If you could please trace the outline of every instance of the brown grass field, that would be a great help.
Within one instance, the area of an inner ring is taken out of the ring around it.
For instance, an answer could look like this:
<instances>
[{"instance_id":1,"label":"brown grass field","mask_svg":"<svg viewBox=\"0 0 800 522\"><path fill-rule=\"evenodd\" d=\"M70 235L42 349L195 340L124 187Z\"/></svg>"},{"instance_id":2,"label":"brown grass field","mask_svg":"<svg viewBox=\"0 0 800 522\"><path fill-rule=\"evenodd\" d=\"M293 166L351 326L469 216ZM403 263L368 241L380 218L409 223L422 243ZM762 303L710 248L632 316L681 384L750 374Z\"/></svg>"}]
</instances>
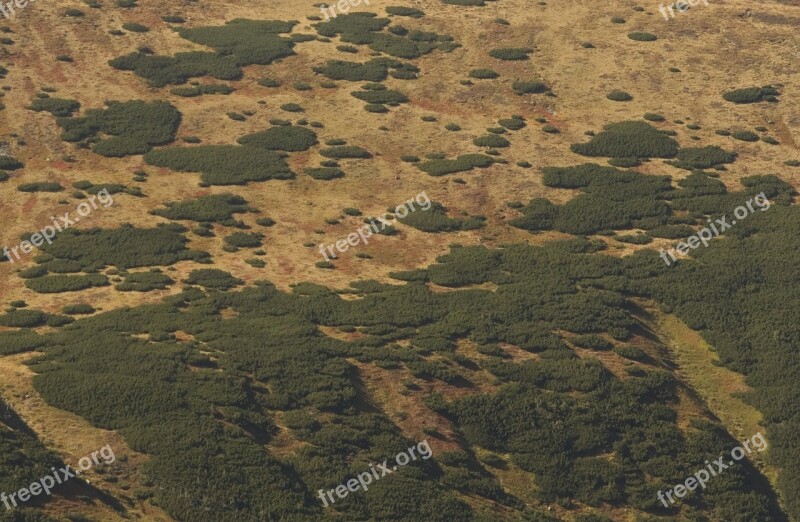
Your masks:
<instances>
[{"instance_id":1,"label":"brown grass field","mask_svg":"<svg viewBox=\"0 0 800 522\"><path fill-rule=\"evenodd\" d=\"M268 66L247 66L232 95L184 98L170 94L168 88L149 88L143 78L111 68L107 62L146 44L160 54L205 49L179 37L160 17L171 13L185 18L189 27L216 25L235 18L301 20L293 32L315 34L307 17L320 14L313 1L244 0L172 1L139 0L139 7L123 10L104 0L102 9L90 9L82 1L36 0L8 22L15 44L3 48L0 64L9 69L0 120L0 139L10 141L10 154L26 164L0 185L0 244L12 246L25 234L50 223L48 217L74 211L79 201L70 196L73 181L138 185L147 197L116 194L112 206L93 211L77 227L151 226L168 220L148 214L168 202L232 191L262 212L235 216L253 226L257 216L269 216L278 223L265 231L266 268L246 265L247 252L229 253L221 250L226 228L215 224L216 238L191 236L190 248L211 252L215 266L249 282L265 278L283 289L305 280L340 289L361 278L393 282L388 273L427 266L449 250L449 244L497 246L514 242L544 243L565 235L555 232L534 234L505 225L506 219L519 214L505 203L542 196L560 204L574 197L574 192L542 186L540 167L573 165L591 160L570 152L569 144L586 141L585 130L599 131L605 123L639 118L648 111L666 116L656 127L676 130L680 145L692 144L691 135L740 154L735 166L719 175L729 189L738 189L741 176L779 172L787 182L800 186L800 169L787 169L782 162L800 158L800 91L796 82L800 48L800 1L710 0L667 22L659 13L656 0L493 1L476 9L445 5L439 0L372 0L367 10L382 14L386 6L401 5L423 9L427 15L407 25L452 36L463 46L447 54L437 51L413 61L422 71L417 81L386 80L385 84L406 94L412 100L383 114L371 114L350 94L360 83L339 81L334 89L322 88L312 68L330 59L366 61L370 57L364 47L355 55L337 51L334 45L317 41L297 44L295 55ZM178 136L199 136L204 144L234 144L237 137L267 128L269 118L298 118L280 110L280 104L299 102L309 120L323 122L319 142L339 138L372 151L372 160L342 160L345 178L324 182L302 174L302 168L320 163L318 149L292 154L288 161L297 178L231 187L198 187L199 174L174 172L146 165L141 156L105 158L61 140L54 116L25 109L44 85L58 89L54 96L79 100L83 109L102 107L104 100L167 99L184 114ZM49 447L70 463L111 440L127 460L126 488L91 475L92 485L115 498L135 503L127 514L138 520L167 521L171 518L149 503L133 500L138 466L146 457L129 450L121 436L95 428L81 418L47 405L34 390L26 355L0 357L0 394ZM760 414L737 396L747 390L740 375L713 365L713 348L676 318L651 310L658 342L642 341L641 347L679 375L685 385L681 420L713 413L738 438L759 431ZM423 191L456 214L486 215L485 229L434 235L404 226L392 237L378 236L340 256L333 271L314 267L322 259L316 245L332 243L360 227L362 218L346 217L339 226L324 223L352 206L369 215L378 215ZM422 440L424 428L434 428L443 435L433 452L459 447L448 422L422 405L421 398L434 390L450 396L495 388L490 373L472 375L479 386L468 392L437 382L418 392L404 389L405 372L352 361L376 409L385 412L409 438ZM0 299L5 303L22 298L32 307L57 314L65 304L88 302L102 311L154 302L180 291L180 285L146 293L117 291L111 286L60 294L37 294L27 289L16 271L35 265L32 254L15 263L0 263ZM443 151L448 157L477 152L471 140L514 113L526 117L527 127L507 135L513 144L502 152L507 164L434 178L399 157ZM783 82L780 104L731 105L721 99L727 89ZM46 507L53 514L77 510L93 520L124 520L111 507L59 500ZM530 476L511 466L497 474L503 487L532 504ZM782 144L747 143L714 134L717 129L751 129L764 125ZM551 87L556 96L516 95L510 86L515 79L541 80ZM499 61L487 55L495 47L531 47L528 61ZM67 189L59 193L22 193L16 185L36 181L57 181ZM499 79L476 80L470 88L459 83L471 69L485 67L498 71ZM683 177L689 173L655 160L640 167L642 172ZM624 256L639 248L661 248L666 239L644 246L625 245L607 238L610 255ZM149 26L149 33L112 36L109 31L131 21ZM619 377L628 361L610 352L600 360ZM277 453L294 451L298 443L282 432L272 446ZM198 265L182 261L165 273L179 281ZM635 99L621 104L605 98L613 88L628 91ZM634 30L657 34L657 42L635 42L625 35ZM282 87L267 89L256 82L264 76L281 79ZM244 123L229 119L227 111L255 111ZM561 133L542 133L536 117L544 117ZM635 520L634 514L619 510L605 513L615 520ZM149 172L145 183L130 181L137 168ZM63 16L67 7L86 11L83 19ZM514 361L535 356L508 346ZM303 92L291 88L295 81L309 82L313 88ZM481 357L465 342L459 353ZM443 129L451 121L463 129L457 133ZM72 56L72 64L55 60L60 53ZM613 16L625 17L624 25L610 22ZM519 160L532 163L528 169L515 166ZM686 129L689 122L702 126L698 131ZM358 251L373 259L357 259Z\"/></svg>"}]
</instances>

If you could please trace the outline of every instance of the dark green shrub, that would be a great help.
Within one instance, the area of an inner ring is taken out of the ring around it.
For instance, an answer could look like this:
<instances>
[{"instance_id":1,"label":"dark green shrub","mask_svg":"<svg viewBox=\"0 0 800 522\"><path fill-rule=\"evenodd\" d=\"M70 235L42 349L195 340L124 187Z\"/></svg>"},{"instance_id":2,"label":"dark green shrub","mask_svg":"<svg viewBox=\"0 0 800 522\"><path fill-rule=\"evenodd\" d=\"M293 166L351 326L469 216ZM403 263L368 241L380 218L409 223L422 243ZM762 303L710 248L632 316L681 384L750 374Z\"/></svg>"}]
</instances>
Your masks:
<instances>
[{"instance_id":1,"label":"dark green shrub","mask_svg":"<svg viewBox=\"0 0 800 522\"><path fill-rule=\"evenodd\" d=\"M88 304L83 303L67 305L62 308L62 313L72 315L78 315L91 314L96 311L94 307Z\"/></svg>"},{"instance_id":2,"label":"dark green shrub","mask_svg":"<svg viewBox=\"0 0 800 522\"><path fill-rule=\"evenodd\" d=\"M313 178L319 180L330 180L339 178L344 177L345 173L341 169L337 168L327 167L322 167L316 168L308 167L304 169L304 172Z\"/></svg>"},{"instance_id":3,"label":"dark green shrub","mask_svg":"<svg viewBox=\"0 0 800 522\"><path fill-rule=\"evenodd\" d=\"M717 165L735 162L736 154L724 150L717 146L705 146L707 147L689 148L682 148L677 152L676 159L672 164L677 167L689 170L710 168Z\"/></svg>"},{"instance_id":4,"label":"dark green shrub","mask_svg":"<svg viewBox=\"0 0 800 522\"><path fill-rule=\"evenodd\" d=\"M154 290L164 290L175 281L163 273L158 269L154 269L148 272L139 272L133 273L129 272L124 275L124 281L114 287L116 290L125 292L129 291L142 292L148 292Z\"/></svg>"},{"instance_id":5,"label":"dark green shrub","mask_svg":"<svg viewBox=\"0 0 800 522\"><path fill-rule=\"evenodd\" d=\"M209 75L220 80L232 80L242 78L242 66L255 64L266 65L277 59L292 55L294 43L291 39L281 37L277 34L290 32L294 24L286 22L235 19L220 27L178 28L180 36L195 43L215 48L217 52L207 52L197 51L178 53L174 57L158 56L151 56L144 53L134 53L111 60L109 64L117 69L133 71L138 75L148 80L151 85L160 87L170 84L183 84L190 78Z\"/></svg>"},{"instance_id":6,"label":"dark green shrub","mask_svg":"<svg viewBox=\"0 0 800 522\"><path fill-rule=\"evenodd\" d=\"M665 119L662 115L655 113L645 113L644 115L644 119L649 121L658 122L664 121Z\"/></svg>"},{"instance_id":7,"label":"dark green shrub","mask_svg":"<svg viewBox=\"0 0 800 522\"><path fill-rule=\"evenodd\" d=\"M190 285L198 285L209 289L220 290L227 290L243 284L243 281L222 270L216 269L201 269L197 270L193 270L183 282Z\"/></svg>"},{"instance_id":8,"label":"dark green shrub","mask_svg":"<svg viewBox=\"0 0 800 522\"><path fill-rule=\"evenodd\" d=\"M592 137L590 142L582 144L572 144L571 151L587 156L630 157L646 158L655 157L669 158L675 156L678 150L677 142L646 123L638 121L628 121L605 125L603 131Z\"/></svg>"},{"instance_id":9,"label":"dark green shrub","mask_svg":"<svg viewBox=\"0 0 800 522\"><path fill-rule=\"evenodd\" d=\"M147 229L135 228L128 224L115 229L93 229L83 230L72 228L66 229L59 233L51 244L43 244L40 249L57 259L65 259L80 263L84 270L109 266L114 266L123 269L159 265L169 265L182 260L205 261L208 257L207 253L188 250L186 246L187 240L179 231L165 227L159 227Z\"/></svg>"},{"instance_id":10,"label":"dark green shrub","mask_svg":"<svg viewBox=\"0 0 800 522\"><path fill-rule=\"evenodd\" d=\"M77 9L71 8L69 8L65 10L65 14L66 16L75 17L84 17L85 15L86 14L82 11Z\"/></svg>"},{"instance_id":11,"label":"dark green shrub","mask_svg":"<svg viewBox=\"0 0 800 522\"><path fill-rule=\"evenodd\" d=\"M748 142L754 142L759 141L759 136L751 131L735 131L730 134L735 139Z\"/></svg>"},{"instance_id":12,"label":"dark green shrub","mask_svg":"<svg viewBox=\"0 0 800 522\"><path fill-rule=\"evenodd\" d=\"M165 15L161 17L162 21L169 23L175 23L179 24L187 22L186 21L186 20L179 16L171 15Z\"/></svg>"},{"instance_id":13,"label":"dark green shrub","mask_svg":"<svg viewBox=\"0 0 800 522\"><path fill-rule=\"evenodd\" d=\"M525 127L526 125L524 120L519 118L505 118L507 119L502 119L497 122L505 128L511 130L519 130Z\"/></svg>"},{"instance_id":14,"label":"dark green shrub","mask_svg":"<svg viewBox=\"0 0 800 522\"><path fill-rule=\"evenodd\" d=\"M468 154L460 156L455 159L438 159L432 160L418 164L419 169L433 176L439 176L472 170L474 168L485 168L491 166L495 161L489 156L478 154Z\"/></svg>"},{"instance_id":15,"label":"dark green shrub","mask_svg":"<svg viewBox=\"0 0 800 522\"><path fill-rule=\"evenodd\" d=\"M50 98L36 98L26 108L37 112L46 111L57 117L67 117L71 115L80 108L80 103L74 100L48 97Z\"/></svg>"},{"instance_id":16,"label":"dark green shrub","mask_svg":"<svg viewBox=\"0 0 800 522\"><path fill-rule=\"evenodd\" d=\"M765 87L751 87L733 90L724 93L722 97L727 101L734 103L741 104L757 103L763 101L768 101L767 98L773 98L781 93L771 86L767 86Z\"/></svg>"},{"instance_id":17,"label":"dark green shrub","mask_svg":"<svg viewBox=\"0 0 800 522\"><path fill-rule=\"evenodd\" d=\"M87 274L85 275L50 275L33 279L29 279L25 281L25 286L30 289L38 293L57 293L78 291L94 287L108 286L108 278L101 274Z\"/></svg>"},{"instance_id":18,"label":"dark green shrub","mask_svg":"<svg viewBox=\"0 0 800 522\"><path fill-rule=\"evenodd\" d=\"M16 170L24 167L23 163L14 158L10 156L0 156L0 170Z\"/></svg>"},{"instance_id":19,"label":"dark green shrub","mask_svg":"<svg viewBox=\"0 0 800 522\"><path fill-rule=\"evenodd\" d=\"M56 182L31 182L18 185L17 190L24 192L56 192L63 191L65 188Z\"/></svg>"},{"instance_id":20,"label":"dark green shrub","mask_svg":"<svg viewBox=\"0 0 800 522\"><path fill-rule=\"evenodd\" d=\"M537 94L549 92L550 88L544 83L537 81L523 81L517 80L511 85L516 94L520 95L527 94Z\"/></svg>"},{"instance_id":21,"label":"dark green shrub","mask_svg":"<svg viewBox=\"0 0 800 522\"><path fill-rule=\"evenodd\" d=\"M533 49L527 48L502 48L490 50L489 55L494 58L509 61L518 60L528 60L528 54L533 53Z\"/></svg>"},{"instance_id":22,"label":"dark green shrub","mask_svg":"<svg viewBox=\"0 0 800 522\"><path fill-rule=\"evenodd\" d=\"M251 212L255 209L248 206L246 200L235 194L221 194L219 195L207 195L191 200L179 202L167 203L166 208L151 210L151 214L174 220L191 220L199 222L214 222L229 226L237 226L238 222L233 219L234 214Z\"/></svg>"},{"instance_id":23,"label":"dark green shrub","mask_svg":"<svg viewBox=\"0 0 800 522\"><path fill-rule=\"evenodd\" d=\"M628 38L632 40L646 42L658 40L657 39L656 35L650 33L644 32L632 32L628 34Z\"/></svg>"},{"instance_id":24,"label":"dark green shrub","mask_svg":"<svg viewBox=\"0 0 800 522\"><path fill-rule=\"evenodd\" d=\"M485 219L481 216L477 217L469 217L462 219L451 218L447 216L447 210L440 203L432 202L431 206L428 210L418 209L408 213L405 218L398 217L399 222L425 232L450 232L462 230L470 230L483 227Z\"/></svg>"},{"instance_id":25,"label":"dark green shrub","mask_svg":"<svg viewBox=\"0 0 800 522\"><path fill-rule=\"evenodd\" d=\"M263 78L259 80L258 79L258 84L265 87L278 87L282 84L278 81L270 78Z\"/></svg>"},{"instance_id":26,"label":"dark green shrub","mask_svg":"<svg viewBox=\"0 0 800 522\"><path fill-rule=\"evenodd\" d=\"M574 345L583 348L600 351L605 351L613 349L613 344L599 335L589 334L591 335L582 335L574 337L570 339Z\"/></svg>"},{"instance_id":27,"label":"dark green shrub","mask_svg":"<svg viewBox=\"0 0 800 522\"><path fill-rule=\"evenodd\" d=\"M609 164L615 167L624 168L630 168L635 167L641 165L641 160L638 158L634 158L631 157L627 158L612 158L608 160Z\"/></svg>"},{"instance_id":28,"label":"dark green shrub","mask_svg":"<svg viewBox=\"0 0 800 522\"><path fill-rule=\"evenodd\" d=\"M288 103L280 106L281 110L283 110L287 112L304 112L304 110L299 104L293 103Z\"/></svg>"},{"instance_id":29,"label":"dark green shrub","mask_svg":"<svg viewBox=\"0 0 800 522\"><path fill-rule=\"evenodd\" d=\"M180 87L171 89L169 93L184 97L194 97L207 94L220 94L227 95L233 93L234 89L227 85L223 84L210 84L208 85L201 85L190 87Z\"/></svg>"},{"instance_id":30,"label":"dark green shrub","mask_svg":"<svg viewBox=\"0 0 800 522\"><path fill-rule=\"evenodd\" d=\"M269 150L280 150L290 152L304 151L317 144L318 142L316 133L309 129L297 126L277 126L264 131L246 135L238 139L237 142L242 145L263 148Z\"/></svg>"},{"instance_id":31,"label":"dark green shrub","mask_svg":"<svg viewBox=\"0 0 800 522\"><path fill-rule=\"evenodd\" d=\"M372 155L366 150L361 147L355 146L336 146L322 149L318 152L325 157L339 159L346 159L350 158L355 159L367 159L372 158Z\"/></svg>"},{"instance_id":32,"label":"dark green shrub","mask_svg":"<svg viewBox=\"0 0 800 522\"><path fill-rule=\"evenodd\" d=\"M350 62L338 60L329 60L326 65L312 68L314 71L327 77L332 80L364 81L379 82L387 79L389 66L383 61L375 59L365 63Z\"/></svg>"},{"instance_id":33,"label":"dark green shrub","mask_svg":"<svg viewBox=\"0 0 800 522\"><path fill-rule=\"evenodd\" d=\"M224 237L224 242L229 245L239 248L254 248L262 246L264 235L260 233L254 233L236 232Z\"/></svg>"},{"instance_id":34,"label":"dark green shrub","mask_svg":"<svg viewBox=\"0 0 800 522\"><path fill-rule=\"evenodd\" d=\"M277 153L252 146L210 145L184 148L179 147L153 150L144 156L145 161L149 164L181 172L202 172L201 180L210 185L239 185L254 181L265 181L271 179L290 179L294 176L285 162Z\"/></svg>"},{"instance_id":35,"label":"dark green shrub","mask_svg":"<svg viewBox=\"0 0 800 522\"><path fill-rule=\"evenodd\" d=\"M607 99L614 101L623 102L632 100L634 98L630 94L624 91L618 90L613 90L606 95Z\"/></svg>"},{"instance_id":36,"label":"dark green shrub","mask_svg":"<svg viewBox=\"0 0 800 522\"><path fill-rule=\"evenodd\" d=\"M474 69L469 72L469 77L473 78L482 79L494 79L499 77L500 75L496 72L490 69L484 69Z\"/></svg>"},{"instance_id":37,"label":"dark green shrub","mask_svg":"<svg viewBox=\"0 0 800 522\"><path fill-rule=\"evenodd\" d=\"M483 147L503 148L509 146L510 142L506 139L496 134L489 134L474 139L473 142L476 146Z\"/></svg>"},{"instance_id":38,"label":"dark green shrub","mask_svg":"<svg viewBox=\"0 0 800 522\"><path fill-rule=\"evenodd\" d=\"M256 268L263 268L266 266L266 262L260 259L256 258L252 258L250 259L246 259L245 262L246 263Z\"/></svg>"},{"instance_id":39,"label":"dark green shrub","mask_svg":"<svg viewBox=\"0 0 800 522\"><path fill-rule=\"evenodd\" d=\"M649 235L638 233L640 234L631 234L617 235L612 237L616 240L625 243L639 245L650 244L653 240Z\"/></svg>"},{"instance_id":40,"label":"dark green shrub","mask_svg":"<svg viewBox=\"0 0 800 522\"><path fill-rule=\"evenodd\" d=\"M136 23L132 22L127 22L122 24L122 28L129 31L133 32L142 33L149 32L149 28L141 24Z\"/></svg>"},{"instance_id":41,"label":"dark green shrub","mask_svg":"<svg viewBox=\"0 0 800 522\"><path fill-rule=\"evenodd\" d=\"M351 92L352 96L358 99L366 102L370 104L394 104L405 103L409 101L407 97L402 92L386 89L388 90L369 90L355 91Z\"/></svg>"},{"instance_id":42,"label":"dark green shrub","mask_svg":"<svg viewBox=\"0 0 800 522\"><path fill-rule=\"evenodd\" d=\"M385 8L388 15L405 16L415 18L422 18L425 14L424 12L418 9L408 7L400 6L390 6Z\"/></svg>"},{"instance_id":43,"label":"dark green shrub","mask_svg":"<svg viewBox=\"0 0 800 522\"><path fill-rule=\"evenodd\" d=\"M107 102L108 107L104 109L91 109L82 117L60 118L56 121L62 128L62 140L75 142L91 138L98 138L101 133L112 137L97 140L93 150L97 153L105 156L114 157L147 153L153 146L166 144L173 141L181 120L181 113L167 102L160 101L150 102L138 100L125 102Z\"/></svg>"}]
</instances>

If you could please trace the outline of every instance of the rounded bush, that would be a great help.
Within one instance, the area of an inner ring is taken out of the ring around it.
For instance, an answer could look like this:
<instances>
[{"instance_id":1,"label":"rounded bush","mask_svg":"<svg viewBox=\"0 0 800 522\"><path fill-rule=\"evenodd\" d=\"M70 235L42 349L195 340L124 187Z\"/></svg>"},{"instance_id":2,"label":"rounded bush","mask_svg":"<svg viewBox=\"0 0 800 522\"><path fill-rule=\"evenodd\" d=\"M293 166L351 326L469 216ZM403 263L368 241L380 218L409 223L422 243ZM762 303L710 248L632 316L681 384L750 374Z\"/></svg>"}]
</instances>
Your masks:
<instances>
[{"instance_id":1,"label":"rounded bush","mask_svg":"<svg viewBox=\"0 0 800 522\"><path fill-rule=\"evenodd\" d=\"M142 33L149 32L149 28L141 24L136 23L132 22L127 22L122 25L122 28L132 32Z\"/></svg>"},{"instance_id":2,"label":"rounded bush","mask_svg":"<svg viewBox=\"0 0 800 522\"><path fill-rule=\"evenodd\" d=\"M629 101L634 98L628 93L624 91L620 90L613 90L606 95L607 99L614 101L623 102Z\"/></svg>"},{"instance_id":3,"label":"rounded bush","mask_svg":"<svg viewBox=\"0 0 800 522\"><path fill-rule=\"evenodd\" d=\"M758 135L750 131L736 131L731 133L731 136L735 139L748 142L755 142L759 140Z\"/></svg>"},{"instance_id":4,"label":"rounded bush","mask_svg":"<svg viewBox=\"0 0 800 522\"><path fill-rule=\"evenodd\" d=\"M472 78L481 79L494 79L499 77L500 75L496 72L490 69L484 69L474 69L469 72L469 76Z\"/></svg>"},{"instance_id":5,"label":"rounded bush","mask_svg":"<svg viewBox=\"0 0 800 522\"><path fill-rule=\"evenodd\" d=\"M643 32L632 32L628 34L628 38L635 41L639 41L646 42L653 41L657 40L657 36L651 33Z\"/></svg>"}]
</instances>

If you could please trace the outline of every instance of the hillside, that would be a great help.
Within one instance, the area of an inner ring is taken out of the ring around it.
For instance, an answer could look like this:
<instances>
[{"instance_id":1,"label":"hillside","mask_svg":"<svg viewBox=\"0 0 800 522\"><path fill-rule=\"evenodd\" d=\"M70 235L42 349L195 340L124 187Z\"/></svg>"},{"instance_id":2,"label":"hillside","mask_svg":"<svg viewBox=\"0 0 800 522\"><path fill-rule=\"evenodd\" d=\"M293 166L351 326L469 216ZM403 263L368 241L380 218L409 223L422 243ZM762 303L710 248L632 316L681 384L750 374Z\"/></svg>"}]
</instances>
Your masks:
<instances>
[{"instance_id":1,"label":"hillside","mask_svg":"<svg viewBox=\"0 0 800 522\"><path fill-rule=\"evenodd\" d=\"M798 64L800 1L697 0L686 12L634 1L374 0L335 4L265 1L37 0L0 19L0 248L0 493L18 495L0 509L0 521L440 521L800 521L799 328L800 258L796 193L800 180ZM38 496L30 485L68 465L81 472ZM723 457L731 462L694 489L688 481ZM752 444L738 459L730 451Z\"/></svg>"}]
</instances>

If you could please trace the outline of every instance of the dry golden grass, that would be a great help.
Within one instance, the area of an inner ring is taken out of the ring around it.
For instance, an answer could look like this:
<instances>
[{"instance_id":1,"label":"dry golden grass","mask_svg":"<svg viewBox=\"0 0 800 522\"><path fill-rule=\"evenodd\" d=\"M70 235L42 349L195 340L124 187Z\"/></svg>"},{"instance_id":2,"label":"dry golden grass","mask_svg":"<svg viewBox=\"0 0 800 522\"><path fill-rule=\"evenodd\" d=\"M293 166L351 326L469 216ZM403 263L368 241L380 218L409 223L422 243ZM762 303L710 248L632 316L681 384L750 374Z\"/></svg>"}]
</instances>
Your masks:
<instances>
[{"instance_id":1,"label":"dry golden grass","mask_svg":"<svg viewBox=\"0 0 800 522\"><path fill-rule=\"evenodd\" d=\"M702 400L704 407L715 415L733 437L740 441L748 439L757 433L762 433L767 437L765 428L761 425L762 415L758 410L743 400L743 395L750 391L742 375L718 365L719 360L712 347L702 339L701 335L687 326L673 315L666 314L655 308L649 308L655 319L653 326L670 350L676 364L675 374ZM775 487L777 476L777 469L766 464L763 454L755 452L748 456L761 470ZM694 415L702 415L694 406L692 409L678 408L683 420ZM682 401L683 405L695 401Z\"/></svg>"},{"instance_id":2,"label":"dry golden grass","mask_svg":"<svg viewBox=\"0 0 800 522\"><path fill-rule=\"evenodd\" d=\"M297 45L297 54L271 66L248 66L233 95L184 99L147 86L141 78L112 69L106 62L146 44L162 55L202 48L174 34L159 18L167 13L186 17L189 26L216 25L233 18L302 20L295 32L313 33L306 16L320 14L313 6L284 1L146 2L134 9L119 9L109 0L97 11L77 1L46 0L30 4L10 25L16 42L0 60L10 70L0 123L2 137L17 134L28 144L12 146L12 154L27 164L0 187L0 244L16 245L20 235L48 224L50 215L74 210L77 200L59 205L77 179L130 184L133 170L144 168L151 176L141 185L148 198L115 195L113 207L95 210L79 227L113 227L125 221L143 227L166 221L147 213L167 202L226 192L238 193L278 223L265 231L266 268L258 269L243 263L249 253L223 253L221 238L231 231L216 225L217 238L192 237L191 248L210 251L216 265L247 282L266 278L285 290L292 283L306 280L341 289L354 279L389 281L388 272L424 267L446 252L450 243L497 245L514 242L542 243L565 236L554 232L533 235L504 224L517 214L505 202L542 196L563 204L575 192L543 187L538 168L551 165L571 165L589 160L569 152L569 144L586 140L584 132L614 121L639 118L646 112L662 113L668 120L657 127L678 129L680 144L720 145L741 155L720 178L733 190L742 176L773 171L797 186L800 172L782 167L783 161L800 157L794 136L800 128L800 95L787 80L796 69L798 50L787 47L800 21L797 2L755 4L745 0L714 1L668 22L660 18L655 1L581 0L543 5L525 0L499 0L484 8L459 8L434 1L372 0L368 10L380 13L390 4L422 8L428 16L401 24L451 35L464 46L446 55L437 51L416 61L423 72L417 81L388 80L386 84L407 94L412 101L382 116L369 113L349 93L361 84L341 81L337 89L323 89L311 68L329 59L367 60L367 51L347 55L320 41ZM198 188L199 175L174 173L144 165L140 156L111 160L62 142L53 116L23 109L44 85L59 88L55 96L77 99L84 109L102 106L103 100L168 99L184 114L179 136L198 135L205 144L231 144L240 135L265 129L270 118L297 118L278 109L285 102L301 103L309 120L323 122L319 140L342 138L371 150L375 159L341 161L347 177L329 182L315 181L301 172L321 159L316 151L293 154L288 162L299 175L296 180L256 183L243 187ZM360 227L360 219L348 218L334 227L323 222L350 206L376 216L422 191L454 211L487 216L485 229L454 234L427 234L401 225L395 237L376 237L340 256L335 270L317 270L318 249L302 243L332 243ZM760 415L732 394L746 390L739 376L711 364L714 355L700 337L670 316L658 316L657 329L671 349L682 375L737 438L758 432ZM23 356L0 358L5 397L51 449L72 460L107 443L108 436L131 463L141 462L118 435L93 428L82 419L47 406L36 396ZM406 374L355 363L375 405L394 419L409 438L419 439L422 426L435 426L447 439L431 441L435 453L456 447L448 423L422 405L421 396L436 389L452 397L463 392L441 384L423 384L424 393L401 394ZM527 117L528 127L508 134L513 145L502 154L508 163L439 179L399 160L402 155L442 151L450 156L477 151L471 140L513 113ZM34 264L30 255L18 263L0 263L0 300L24 299L34 308L57 313L65 304L88 302L103 310L154 302L180 290L180 283L165 291L123 293L108 287L54 296L28 292L14 271ZM720 94L730 88L784 81L787 85L779 103L736 106L723 101ZM715 135L715 129L767 125L783 144L746 143ZM515 96L510 84L516 79L544 80L558 96ZM503 46L535 48L528 62L505 62L489 58L488 49ZM61 182L68 190L59 194L23 194L14 189L19 183L44 180ZM503 486L527 499L523 474L512 470L497 472ZM488 66L502 75L496 80L474 80L474 87L458 85L470 69ZM107 33L129 20L149 25L151 32L117 37ZM683 177L688 173L653 161L640 167L643 172ZM632 93L634 100L625 104L606 100L605 94L616 87ZM199 265L184 261L165 273L179 281ZM655 32L660 40L648 43L630 41L625 34L637 30ZM133 512L148 520L167 520L158 510L140 504ZM625 363L612 354L595 354L617 375ZM616 244L610 255L625 255L640 248L660 248L659 240L646 247ZM281 88L267 90L255 82L264 75L282 80ZM562 132L544 134L534 119L542 115ZM229 111L256 111L246 122L234 122L224 115ZM62 16L66 7L76 7L88 13L82 20ZM670 122L679 118L703 127L692 133ZM689 396L682 409L688 417L701 412ZM311 82L315 89L301 93L290 86L299 80ZM515 361L536 356L504 345ZM71 54L74 64L55 61L57 54ZM276 445L291 449L294 442L279 436ZM442 128L451 121L464 129L454 133ZM113 485L101 483L103 490L126 496ZM112 512L97 511L98 519L114 520ZM533 163L531 170L514 166L521 159ZM624 16L627 24L611 24L611 16ZM434 124L420 121L425 114L439 118ZM62 162L63 154L73 154L77 163ZM498 16L511 22L509 27L492 22ZM372 260L356 259L355 252L369 253ZM467 185L453 184L452 177L463 177ZM580 48L584 41L592 41L594 49ZM647 13L634 12L634 5L643 5ZM242 218L254 226L255 214ZM749 7L753 16L739 16Z\"/></svg>"}]
</instances>

